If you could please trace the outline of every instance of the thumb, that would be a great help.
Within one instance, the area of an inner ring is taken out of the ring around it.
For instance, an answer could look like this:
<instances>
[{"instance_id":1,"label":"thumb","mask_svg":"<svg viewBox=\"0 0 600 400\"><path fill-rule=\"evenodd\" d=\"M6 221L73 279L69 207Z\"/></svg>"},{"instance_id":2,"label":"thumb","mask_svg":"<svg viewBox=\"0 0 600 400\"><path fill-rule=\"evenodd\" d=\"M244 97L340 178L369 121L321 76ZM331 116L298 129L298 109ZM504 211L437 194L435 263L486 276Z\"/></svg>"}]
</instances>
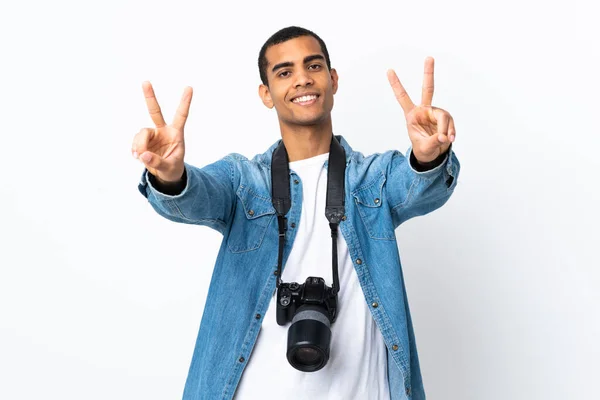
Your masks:
<instances>
[{"instance_id":1,"label":"thumb","mask_svg":"<svg viewBox=\"0 0 600 400\"><path fill-rule=\"evenodd\" d=\"M165 165L164 164L164 160L158 155L149 151L146 151L140 155L140 160L144 163L147 168L150 168L156 170L160 170L161 166Z\"/></svg>"}]
</instances>

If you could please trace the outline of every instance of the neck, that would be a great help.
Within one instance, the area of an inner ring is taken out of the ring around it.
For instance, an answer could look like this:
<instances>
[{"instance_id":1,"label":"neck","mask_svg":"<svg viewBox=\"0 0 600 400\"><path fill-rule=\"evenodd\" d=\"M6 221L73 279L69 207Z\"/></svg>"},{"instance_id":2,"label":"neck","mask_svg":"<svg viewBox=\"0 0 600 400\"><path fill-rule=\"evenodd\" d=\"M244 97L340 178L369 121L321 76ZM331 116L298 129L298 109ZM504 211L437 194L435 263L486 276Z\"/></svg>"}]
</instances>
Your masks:
<instances>
[{"instance_id":1,"label":"neck","mask_svg":"<svg viewBox=\"0 0 600 400\"><path fill-rule=\"evenodd\" d=\"M288 160L291 162L305 159L329 152L332 136L332 128L331 123L321 126L297 126L292 128L288 127L281 129L282 139L288 154Z\"/></svg>"}]
</instances>

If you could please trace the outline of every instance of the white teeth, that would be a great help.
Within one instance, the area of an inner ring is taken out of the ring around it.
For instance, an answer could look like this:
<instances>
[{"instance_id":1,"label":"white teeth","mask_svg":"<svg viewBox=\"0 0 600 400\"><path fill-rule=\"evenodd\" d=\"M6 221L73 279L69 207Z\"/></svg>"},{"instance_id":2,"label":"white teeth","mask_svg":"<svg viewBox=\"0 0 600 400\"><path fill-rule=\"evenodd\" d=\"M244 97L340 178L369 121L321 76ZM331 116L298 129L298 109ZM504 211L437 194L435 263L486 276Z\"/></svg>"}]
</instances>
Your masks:
<instances>
[{"instance_id":1,"label":"white teeth","mask_svg":"<svg viewBox=\"0 0 600 400\"><path fill-rule=\"evenodd\" d=\"M308 102L308 101L316 99L318 97L315 95L308 95L306 96L302 96L294 99L293 102L297 103L302 102Z\"/></svg>"}]
</instances>

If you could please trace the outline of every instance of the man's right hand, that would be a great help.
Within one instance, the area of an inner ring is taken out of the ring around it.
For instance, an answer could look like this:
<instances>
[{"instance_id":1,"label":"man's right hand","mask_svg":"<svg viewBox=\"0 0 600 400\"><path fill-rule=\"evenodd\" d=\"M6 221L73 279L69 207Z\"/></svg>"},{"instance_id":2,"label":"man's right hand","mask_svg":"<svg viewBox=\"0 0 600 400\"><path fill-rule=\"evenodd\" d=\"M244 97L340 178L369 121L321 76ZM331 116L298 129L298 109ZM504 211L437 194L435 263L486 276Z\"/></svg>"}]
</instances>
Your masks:
<instances>
[{"instance_id":1,"label":"man's right hand","mask_svg":"<svg viewBox=\"0 0 600 400\"><path fill-rule=\"evenodd\" d=\"M184 135L184 128L189 112L193 90L189 86L185 90L173 121L170 125L166 124L163 117L152 86L149 82L144 82L142 86L147 106L155 128L144 128L134 137L132 147L132 155L143 163L151 174L155 176L160 183L169 185L180 181L185 170L184 161L185 150Z\"/></svg>"}]
</instances>

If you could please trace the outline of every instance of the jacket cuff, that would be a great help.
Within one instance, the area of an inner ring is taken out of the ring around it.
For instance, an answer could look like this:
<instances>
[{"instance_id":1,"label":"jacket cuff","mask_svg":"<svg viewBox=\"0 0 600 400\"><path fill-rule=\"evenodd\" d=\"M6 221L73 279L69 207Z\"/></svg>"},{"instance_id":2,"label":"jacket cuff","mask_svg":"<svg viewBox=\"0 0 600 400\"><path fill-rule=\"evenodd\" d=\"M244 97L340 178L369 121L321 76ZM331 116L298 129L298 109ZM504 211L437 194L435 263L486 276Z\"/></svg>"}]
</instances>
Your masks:
<instances>
[{"instance_id":1,"label":"jacket cuff","mask_svg":"<svg viewBox=\"0 0 600 400\"><path fill-rule=\"evenodd\" d=\"M441 157L441 162L436 166L430 169L426 170L422 167L417 165L418 164L410 146L407 152L407 156L409 160L408 164L415 174L426 179L436 177L440 174L442 175L445 183L448 190L453 190L457 183L456 179L460 165L453 151L452 144L451 144L447 152ZM438 161L437 159L433 161Z\"/></svg>"},{"instance_id":2,"label":"jacket cuff","mask_svg":"<svg viewBox=\"0 0 600 400\"><path fill-rule=\"evenodd\" d=\"M427 163L420 163L416 158L412 150L411 146L408 151L409 165L413 171L419 174L436 171L448 160L451 158L452 152L452 143L446 152L442 154L432 161Z\"/></svg>"},{"instance_id":3,"label":"jacket cuff","mask_svg":"<svg viewBox=\"0 0 600 400\"><path fill-rule=\"evenodd\" d=\"M183 173L181 181L175 184L166 186L157 182L156 177L150 173L147 169L144 169L140 181L138 185L138 189L142 195L143 195L147 198L151 192L156 198L171 199L183 196L186 193L189 186L189 181L188 166L186 165Z\"/></svg>"}]
</instances>

